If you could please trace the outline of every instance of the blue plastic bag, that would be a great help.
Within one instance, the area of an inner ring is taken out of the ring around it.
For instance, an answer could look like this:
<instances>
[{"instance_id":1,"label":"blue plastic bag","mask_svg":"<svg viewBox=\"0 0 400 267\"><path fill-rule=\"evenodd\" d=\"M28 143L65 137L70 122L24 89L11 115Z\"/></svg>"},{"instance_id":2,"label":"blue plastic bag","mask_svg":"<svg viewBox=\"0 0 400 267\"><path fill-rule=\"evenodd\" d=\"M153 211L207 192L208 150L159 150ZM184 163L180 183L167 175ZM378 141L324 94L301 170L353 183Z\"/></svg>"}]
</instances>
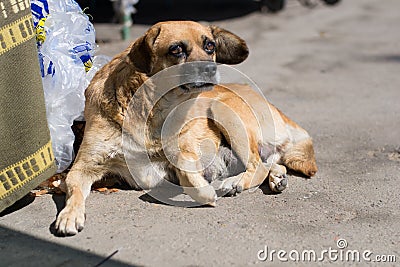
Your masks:
<instances>
[{"instance_id":1,"label":"blue plastic bag","mask_svg":"<svg viewBox=\"0 0 400 267\"><path fill-rule=\"evenodd\" d=\"M96 45L95 40L95 30L92 24L76 2L72 0L32 0L31 5L33 20L36 31L37 44L46 104L47 116L58 172L64 171L71 163L74 157L73 145L75 138L71 128L74 120L83 120L83 113L85 101L84 92L94 75L109 59L104 56L95 56Z\"/></svg>"}]
</instances>

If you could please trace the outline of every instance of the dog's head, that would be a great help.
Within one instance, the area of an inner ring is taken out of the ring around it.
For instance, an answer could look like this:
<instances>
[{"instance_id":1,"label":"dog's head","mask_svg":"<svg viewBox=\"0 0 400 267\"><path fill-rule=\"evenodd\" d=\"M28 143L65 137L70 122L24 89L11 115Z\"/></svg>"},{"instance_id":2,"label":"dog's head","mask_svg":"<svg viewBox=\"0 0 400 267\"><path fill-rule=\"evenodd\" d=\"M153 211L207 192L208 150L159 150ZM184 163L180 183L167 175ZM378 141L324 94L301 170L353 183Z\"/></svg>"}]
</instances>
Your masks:
<instances>
[{"instance_id":1,"label":"dog's head","mask_svg":"<svg viewBox=\"0 0 400 267\"><path fill-rule=\"evenodd\" d=\"M216 69L215 63L230 64L236 64L240 63L246 59L248 55L248 48L244 40L232 33L216 26L204 26L198 23L190 21L172 21L157 23L149 29L143 36L136 40L131 49L129 56L137 70L150 76L162 70L177 64L200 61L209 62L209 64L204 64L202 72L208 72L212 75L215 75Z\"/></svg>"}]
</instances>

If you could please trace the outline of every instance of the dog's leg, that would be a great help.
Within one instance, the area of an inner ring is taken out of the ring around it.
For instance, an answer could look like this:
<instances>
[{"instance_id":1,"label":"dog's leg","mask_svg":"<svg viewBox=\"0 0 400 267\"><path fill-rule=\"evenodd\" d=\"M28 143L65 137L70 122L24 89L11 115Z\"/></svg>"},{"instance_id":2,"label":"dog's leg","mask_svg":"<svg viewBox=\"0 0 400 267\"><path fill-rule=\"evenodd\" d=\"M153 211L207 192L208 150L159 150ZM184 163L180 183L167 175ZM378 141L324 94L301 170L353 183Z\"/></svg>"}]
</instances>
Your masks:
<instances>
[{"instance_id":1,"label":"dog's leg","mask_svg":"<svg viewBox=\"0 0 400 267\"><path fill-rule=\"evenodd\" d=\"M91 187L94 182L100 180L106 172L105 169L87 166L82 166L82 164L76 163L75 164L68 174L65 181L66 197L66 205L57 218L55 226L58 234L63 235L74 235L83 229L85 218L85 200L90 193Z\"/></svg>"},{"instance_id":2,"label":"dog's leg","mask_svg":"<svg viewBox=\"0 0 400 267\"><path fill-rule=\"evenodd\" d=\"M229 177L223 180L222 184L218 190L222 195L233 196L245 190L256 187L262 184L268 175L268 168L265 164L258 160L254 156L254 161L246 166L246 171L235 176Z\"/></svg>"},{"instance_id":3,"label":"dog's leg","mask_svg":"<svg viewBox=\"0 0 400 267\"><path fill-rule=\"evenodd\" d=\"M230 177L224 180L220 189L224 195L235 195L240 192L261 185L268 176L269 169L269 165L262 162L258 149L258 145L255 141L255 134L251 131L247 131L244 133L236 128L234 123L227 123L221 130L224 136L230 136L226 138L232 149L245 165L245 172L235 176ZM248 140L248 142L244 144L243 140ZM228 127L232 127L232 129L228 129ZM225 131L229 131L228 133L224 133Z\"/></svg>"},{"instance_id":4,"label":"dog's leg","mask_svg":"<svg viewBox=\"0 0 400 267\"><path fill-rule=\"evenodd\" d=\"M176 168L176 173L178 177L180 185L184 187L184 192L188 194L192 199L201 204L204 204L212 206L216 206L217 195L214 189L203 176L201 163L198 156L194 153L184 152L179 155L178 164L179 168Z\"/></svg>"},{"instance_id":5,"label":"dog's leg","mask_svg":"<svg viewBox=\"0 0 400 267\"><path fill-rule=\"evenodd\" d=\"M241 192L241 191L256 187L262 184L267 176L269 183L270 189L275 192L280 192L284 190L288 187L288 179L286 174L287 172L285 166L270 162L263 162L258 165L256 169L252 167L247 167L246 171L238 175L230 177L224 180L219 190L225 195L231 196Z\"/></svg>"},{"instance_id":6,"label":"dog's leg","mask_svg":"<svg viewBox=\"0 0 400 267\"><path fill-rule=\"evenodd\" d=\"M271 110L275 115L275 127L282 126L287 130L290 142L285 145L280 153L282 157L279 162L286 166L288 168L297 172L299 172L309 177L315 175L318 169L317 167L312 140L307 131L305 130L296 123L289 118L278 109L272 105L270 105ZM284 133L282 129L276 132Z\"/></svg>"},{"instance_id":7,"label":"dog's leg","mask_svg":"<svg viewBox=\"0 0 400 267\"><path fill-rule=\"evenodd\" d=\"M103 150L108 151L110 150L107 143L103 141L106 137L99 135L97 129L92 130L89 119L85 129L85 134L81 145L74 163L66 178L64 187L66 195L66 205L57 217L55 227L59 235L74 235L83 229L85 218L85 201L89 194L93 183L103 178L106 173L111 171L105 163Z\"/></svg>"},{"instance_id":8,"label":"dog's leg","mask_svg":"<svg viewBox=\"0 0 400 267\"><path fill-rule=\"evenodd\" d=\"M232 149L245 166L245 172L235 176L230 177L224 180L218 191L220 191L225 195L234 195L241 192L241 191L261 185L268 175L269 169L267 165L263 164L259 152L259 141L257 136L259 135L259 126L250 109L247 113L234 113L235 109L229 108L229 104L222 104L219 102L215 102L211 107L211 113L216 125L231 147Z\"/></svg>"}]
</instances>

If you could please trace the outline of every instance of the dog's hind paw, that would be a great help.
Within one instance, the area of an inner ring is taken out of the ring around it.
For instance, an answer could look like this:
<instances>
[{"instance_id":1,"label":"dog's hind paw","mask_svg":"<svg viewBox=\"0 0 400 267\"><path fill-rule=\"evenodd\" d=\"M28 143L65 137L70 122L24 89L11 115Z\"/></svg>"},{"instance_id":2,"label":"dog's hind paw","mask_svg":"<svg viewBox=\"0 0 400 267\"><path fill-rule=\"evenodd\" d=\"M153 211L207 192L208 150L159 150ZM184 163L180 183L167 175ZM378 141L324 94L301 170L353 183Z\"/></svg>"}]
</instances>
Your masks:
<instances>
[{"instance_id":1,"label":"dog's hind paw","mask_svg":"<svg viewBox=\"0 0 400 267\"><path fill-rule=\"evenodd\" d=\"M57 218L55 225L56 230L58 235L63 236L70 236L75 235L79 232L84 228L85 214L83 209L81 208L73 208L65 207L60 213Z\"/></svg>"},{"instance_id":2,"label":"dog's hind paw","mask_svg":"<svg viewBox=\"0 0 400 267\"><path fill-rule=\"evenodd\" d=\"M273 177L271 174L269 181L269 185L272 191L277 192L281 192L287 188L288 184L288 179L286 174L283 175L279 177Z\"/></svg>"},{"instance_id":3,"label":"dog's hind paw","mask_svg":"<svg viewBox=\"0 0 400 267\"><path fill-rule=\"evenodd\" d=\"M235 196L243 191L242 179L241 175L236 175L238 176L234 176L224 179L218 189L217 188L218 195L225 196Z\"/></svg>"},{"instance_id":4,"label":"dog's hind paw","mask_svg":"<svg viewBox=\"0 0 400 267\"><path fill-rule=\"evenodd\" d=\"M284 166L280 165L273 165L270 171L269 176L269 185L271 190L275 192L281 192L287 188L288 186L288 178L286 174L286 169Z\"/></svg>"}]
</instances>

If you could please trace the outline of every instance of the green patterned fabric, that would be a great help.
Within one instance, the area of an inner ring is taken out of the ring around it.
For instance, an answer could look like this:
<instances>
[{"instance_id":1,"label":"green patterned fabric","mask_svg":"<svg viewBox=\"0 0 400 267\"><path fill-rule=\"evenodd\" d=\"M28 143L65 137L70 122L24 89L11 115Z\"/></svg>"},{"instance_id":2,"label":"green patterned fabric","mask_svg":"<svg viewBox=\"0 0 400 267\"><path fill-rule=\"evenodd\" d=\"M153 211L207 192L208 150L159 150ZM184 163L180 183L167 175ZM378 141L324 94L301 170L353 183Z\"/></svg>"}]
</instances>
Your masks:
<instances>
[{"instance_id":1,"label":"green patterned fabric","mask_svg":"<svg viewBox=\"0 0 400 267\"><path fill-rule=\"evenodd\" d=\"M0 7L0 130L0 211L11 205L43 181L55 173L55 167L45 110L44 98L37 53L36 44L29 1L7 1L3 1Z\"/></svg>"}]
</instances>

